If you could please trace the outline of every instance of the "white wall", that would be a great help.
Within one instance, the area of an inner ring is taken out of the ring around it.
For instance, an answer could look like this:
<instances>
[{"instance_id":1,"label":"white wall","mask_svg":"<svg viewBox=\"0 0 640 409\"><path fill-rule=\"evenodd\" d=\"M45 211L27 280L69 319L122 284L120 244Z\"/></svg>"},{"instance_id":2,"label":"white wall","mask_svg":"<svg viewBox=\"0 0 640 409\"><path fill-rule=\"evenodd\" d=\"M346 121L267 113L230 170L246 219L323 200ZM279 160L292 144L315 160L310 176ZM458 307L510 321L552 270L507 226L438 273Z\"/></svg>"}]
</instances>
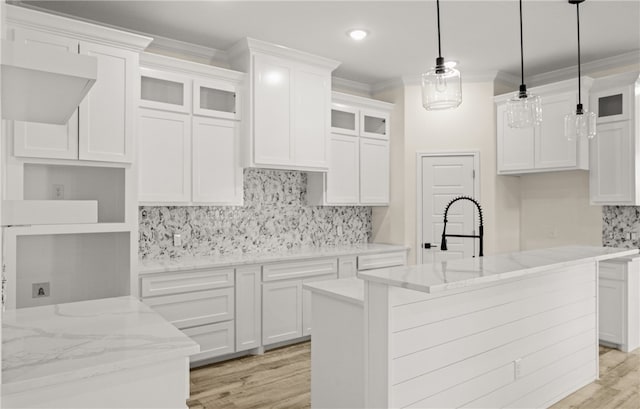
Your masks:
<instances>
[{"instance_id":1,"label":"white wall","mask_svg":"<svg viewBox=\"0 0 640 409\"><path fill-rule=\"evenodd\" d=\"M489 254L519 250L520 191L518 179L513 177L497 177L496 172L495 110L493 101L494 87L492 82L463 83L463 103L457 110L429 112L422 107L420 85L406 85L403 90L375 96L396 103L396 109L392 118L391 193L390 207L373 210L373 240L379 242L389 242L411 246L409 262L414 264L416 255L416 152L435 152L480 151L480 200L485 216L485 253ZM395 123L403 122L404 131Z\"/></svg>"}]
</instances>

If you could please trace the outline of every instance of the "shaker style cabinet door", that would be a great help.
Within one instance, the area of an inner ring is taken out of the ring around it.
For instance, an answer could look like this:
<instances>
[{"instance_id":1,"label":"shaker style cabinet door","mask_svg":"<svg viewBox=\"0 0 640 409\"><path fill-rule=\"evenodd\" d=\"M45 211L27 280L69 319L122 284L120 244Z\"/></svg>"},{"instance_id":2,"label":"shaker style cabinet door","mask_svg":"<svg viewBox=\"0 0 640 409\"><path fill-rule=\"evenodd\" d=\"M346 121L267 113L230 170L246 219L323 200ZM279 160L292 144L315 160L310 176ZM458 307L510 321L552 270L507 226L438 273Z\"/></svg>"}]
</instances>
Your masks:
<instances>
[{"instance_id":1,"label":"shaker style cabinet door","mask_svg":"<svg viewBox=\"0 0 640 409\"><path fill-rule=\"evenodd\" d=\"M293 70L291 64L278 58L261 55L254 55L254 88L253 92L254 118L253 128L254 162L258 165L285 165L293 163L292 131L291 126L291 102L293 98L292 80Z\"/></svg>"},{"instance_id":2,"label":"shaker style cabinet door","mask_svg":"<svg viewBox=\"0 0 640 409\"><path fill-rule=\"evenodd\" d=\"M357 205L359 202L359 140L357 137L337 135L332 135L329 144L331 152L329 170L326 175L326 202L332 204L350 204Z\"/></svg>"},{"instance_id":3,"label":"shaker style cabinet door","mask_svg":"<svg viewBox=\"0 0 640 409\"><path fill-rule=\"evenodd\" d=\"M363 205L386 205L389 201L389 142L384 140L361 138L360 141L360 203Z\"/></svg>"},{"instance_id":4,"label":"shaker style cabinet door","mask_svg":"<svg viewBox=\"0 0 640 409\"><path fill-rule=\"evenodd\" d=\"M138 162L139 174L138 201L143 202L170 202L180 203L189 202L191 198L191 120L189 115L141 108L138 117Z\"/></svg>"},{"instance_id":5,"label":"shaker style cabinet door","mask_svg":"<svg viewBox=\"0 0 640 409\"><path fill-rule=\"evenodd\" d=\"M17 121L13 121L13 130L14 156L21 157L49 158L58 159L78 159L78 114L76 110L67 124L62 125ZM14 31L14 41L22 43L60 49L68 52L78 54L79 41L69 38L32 30L17 28Z\"/></svg>"},{"instance_id":6,"label":"shaker style cabinet door","mask_svg":"<svg viewBox=\"0 0 640 409\"><path fill-rule=\"evenodd\" d=\"M262 346L261 339L261 329L262 313L261 296L261 266L256 266L240 267L236 268L235 280L236 308L235 322L236 326L236 351L241 351Z\"/></svg>"},{"instance_id":7,"label":"shaker style cabinet door","mask_svg":"<svg viewBox=\"0 0 640 409\"><path fill-rule=\"evenodd\" d=\"M243 178L242 169L239 165L239 158L238 123L234 121L200 117L193 117L192 135L192 167L193 171L192 180L192 202L221 205L242 205L243 191L242 186Z\"/></svg>"},{"instance_id":8,"label":"shaker style cabinet door","mask_svg":"<svg viewBox=\"0 0 640 409\"><path fill-rule=\"evenodd\" d=\"M590 143L590 190L591 202L595 204L634 204L633 172L635 159L633 135L630 121L617 121L597 125L597 135Z\"/></svg>"},{"instance_id":9,"label":"shaker style cabinet door","mask_svg":"<svg viewBox=\"0 0 640 409\"><path fill-rule=\"evenodd\" d=\"M101 161L130 163L133 159L134 116L138 75L138 56L135 52L87 42L80 42L80 53L96 57L98 61L98 78L80 106L79 155L79 159Z\"/></svg>"},{"instance_id":10,"label":"shaker style cabinet door","mask_svg":"<svg viewBox=\"0 0 640 409\"><path fill-rule=\"evenodd\" d=\"M522 129L512 128L508 125L505 103L497 106L497 167L498 173L505 172L525 170L529 170L534 168L534 128L526 128Z\"/></svg>"},{"instance_id":11,"label":"shaker style cabinet door","mask_svg":"<svg viewBox=\"0 0 640 409\"><path fill-rule=\"evenodd\" d=\"M570 92L549 96L545 96L542 103L543 115L543 121L536 130L535 147L535 169L554 168L569 168L577 166L577 137L570 141L564 136L564 118L567 113L575 110L575 106L577 102L577 96L575 92Z\"/></svg>"},{"instance_id":12,"label":"shaker style cabinet door","mask_svg":"<svg viewBox=\"0 0 640 409\"><path fill-rule=\"evenodd\" d=\"M302 284L301 280L293 280L291 281L283 281L264 283L262 284L263 318L262 341L263 345L267 345L282 341L298 338L302 336Z\"/></svg>"}]
</instances>

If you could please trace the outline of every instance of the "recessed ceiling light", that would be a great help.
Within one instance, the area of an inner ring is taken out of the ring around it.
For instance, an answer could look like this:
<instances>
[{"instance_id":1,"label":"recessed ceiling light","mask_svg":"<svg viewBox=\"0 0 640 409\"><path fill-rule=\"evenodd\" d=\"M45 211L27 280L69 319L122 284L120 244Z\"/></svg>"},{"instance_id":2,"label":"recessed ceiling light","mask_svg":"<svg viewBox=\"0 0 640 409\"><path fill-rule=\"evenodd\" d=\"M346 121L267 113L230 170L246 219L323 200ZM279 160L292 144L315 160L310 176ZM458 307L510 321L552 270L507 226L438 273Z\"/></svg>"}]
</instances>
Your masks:
<instances>
[{"instance_id":1,"label":"recessed ceiling light","mask_svg":"<svg viewBox=\"0 0 640 409\"><path fill-rule=\"evenodd\" d=\"M359 41L363 40L368 35L368 31L361 29L353 29L349 31L348 30L348 35L354 40Z\"/></svg>"}]
</instances>

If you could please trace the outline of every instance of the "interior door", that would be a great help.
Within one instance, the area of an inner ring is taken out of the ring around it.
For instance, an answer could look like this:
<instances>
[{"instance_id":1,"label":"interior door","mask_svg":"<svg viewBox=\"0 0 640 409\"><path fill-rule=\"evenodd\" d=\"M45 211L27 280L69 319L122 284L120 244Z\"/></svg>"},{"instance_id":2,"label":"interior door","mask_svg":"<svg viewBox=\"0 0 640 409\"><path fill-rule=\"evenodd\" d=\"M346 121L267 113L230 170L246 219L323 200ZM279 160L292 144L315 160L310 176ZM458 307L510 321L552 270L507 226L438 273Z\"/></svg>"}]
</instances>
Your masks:
<instances>
[{"instance_id":1,"label":"interior door","mask_svg":"<svg viewBox=\"0 0 640 409\"><path fill-rule=\"evenodd\" d=\"M477 252L478 245L477 239L467 238L447 238L447 251L440 251L441 238L443 227L444 212L448 203L455 198L463 195L472 197L477 200L475 188L476 162L474 155L440 155L436 156L422 156L421 161L421 180L422 224L422 239L419 243L421 249L421 258L418 262L427 263L443 261L449 259L473 257ZM448 213L447 234L474 234L477 230L476 222L477 218L475 205L468 201L458 201L452 205Z\"/></svg>"}]
</instances>

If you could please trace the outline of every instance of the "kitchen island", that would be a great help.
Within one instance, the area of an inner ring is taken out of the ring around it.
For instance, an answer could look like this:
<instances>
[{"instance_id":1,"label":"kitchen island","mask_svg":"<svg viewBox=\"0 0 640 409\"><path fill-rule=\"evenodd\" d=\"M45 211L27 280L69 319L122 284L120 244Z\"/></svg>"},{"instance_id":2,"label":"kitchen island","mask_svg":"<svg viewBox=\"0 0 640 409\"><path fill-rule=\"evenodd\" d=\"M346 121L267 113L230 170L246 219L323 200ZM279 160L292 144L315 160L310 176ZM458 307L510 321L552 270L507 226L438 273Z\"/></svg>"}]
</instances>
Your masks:
<instances>
[{"instance_id":1,"label":"kitchen island","mask_svg":"<svg viewBox=\"0 0 640 409\"><path fill-rule=\"evenodd\" d=\"M186 400L189 396L189 355L199 352L199 346L159 315L133 297L119 297L64 304L9 310L3 313L2 365L2 408L186 408Z\"/></svg>"},{"instance_id":2,"label":"kitchen island","mask_svg":"<svg viewBox=\"0 0 640 409\"><path fill-rule=\"evenodd\" d=\"M600 261L636 254L638 250L577 246L559 247L423 265L358 272L361 281L352 280L351 284L309 283L304 286L313 292L312 309L315 324L312 346L312 406L326 408L349 407L421 407L546 407L596 379L598 375L598 266ZM352 382L353 388L345 388L328 376L334 363L328 357L342 344L351 349L351 354L341 354L341 365L334 375L340 377L348 372L362 382ZM359 301L362 306L360 323L355 307ZM352 331L343 338L341 332Z\"/></svg>"}]
</instances>

